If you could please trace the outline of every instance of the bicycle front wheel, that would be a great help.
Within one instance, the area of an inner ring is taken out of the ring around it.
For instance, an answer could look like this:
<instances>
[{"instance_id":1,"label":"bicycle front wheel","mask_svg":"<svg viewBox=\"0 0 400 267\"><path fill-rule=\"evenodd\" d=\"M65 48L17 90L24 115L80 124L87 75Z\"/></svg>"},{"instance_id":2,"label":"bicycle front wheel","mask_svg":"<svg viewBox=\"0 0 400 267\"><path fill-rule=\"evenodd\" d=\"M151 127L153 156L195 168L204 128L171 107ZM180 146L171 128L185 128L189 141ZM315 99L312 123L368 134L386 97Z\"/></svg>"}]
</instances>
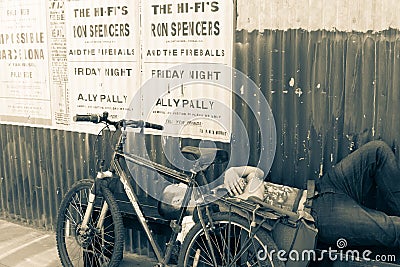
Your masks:
<instances>
[{"instance_id":1,"label":"bicycle front wheel","mask_svg":"<svg viewBox=\"0 0 400 267\"><path fill-rule=\"evenodd\" d=\"M209 242L207 239L206 234L201 224L197 223L189 232L185 238L180 253L179 262L179 266L191 266L195 267L216 266L269 266L282 267L285 265L268 252L273 250L278 251L277 247L272 239L268 234L265 229L259 229L255 235L250 238L250 231L249 222L245 219L235 214L223 213L212 214L213 226L206 230L209 236Z\"/></svg>"},{"instance_id":2,"label":"bicycle front wheel","mask_svg":"<svg viewBox=\"0 0 400 267\"><path fill-rule=\"evenodd\" d=\"M109 189L104 186L100 186L100 194L96 194L92 215L88 223L88 230L82 231L81 226L87 207L90 192L94 181L86 179L75 183L72 188L68 191L61 203L58 215L57 222L56 237L58 253L63 266L74 267L117 267L122 258L124 237L123 236L123 221L116 201ZM100 212L105 201L108 205L108 209L102 226L98 227L98 222L100 218Z\"/></svg>"}]
</instances>

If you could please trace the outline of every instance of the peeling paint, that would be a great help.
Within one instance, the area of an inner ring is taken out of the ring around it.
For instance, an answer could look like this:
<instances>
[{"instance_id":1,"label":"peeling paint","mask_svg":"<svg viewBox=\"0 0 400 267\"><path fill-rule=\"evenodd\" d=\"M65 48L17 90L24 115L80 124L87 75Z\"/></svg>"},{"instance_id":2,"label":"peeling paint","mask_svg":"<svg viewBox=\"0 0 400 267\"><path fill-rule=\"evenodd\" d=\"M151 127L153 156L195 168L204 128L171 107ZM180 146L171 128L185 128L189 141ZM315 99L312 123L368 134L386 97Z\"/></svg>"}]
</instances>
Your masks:
<instances>
[{"instance_id":1,"label":"peeling paint","mask_svg":"<svg viewBox=\"0 0 400 267\"><path fill-rule=\"evenodd\" d=\"M291 78L289 82L289 86L292 87L295 85L295 81L294 78Z\"/></svg>"},{"instance_id":2,"label":"peeling paint","mask_svg":"<svg viewBox=\"0 0 400 267\"><path fill-rule=\"evenodd\" d=\"M298 88L295 90L295 94L299 96L297 97L301 97L301 96L303 93L301 89L302 88Z\"/></svg>"}]
</instances>

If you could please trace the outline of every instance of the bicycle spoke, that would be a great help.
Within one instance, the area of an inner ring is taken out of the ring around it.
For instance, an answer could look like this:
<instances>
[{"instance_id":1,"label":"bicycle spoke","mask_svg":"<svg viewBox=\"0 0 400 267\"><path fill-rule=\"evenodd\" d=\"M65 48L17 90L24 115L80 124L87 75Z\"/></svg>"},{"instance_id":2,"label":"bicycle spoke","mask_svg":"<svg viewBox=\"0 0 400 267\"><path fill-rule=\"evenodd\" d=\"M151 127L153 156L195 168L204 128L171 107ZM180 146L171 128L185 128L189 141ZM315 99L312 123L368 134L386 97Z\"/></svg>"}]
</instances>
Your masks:
<instances>
[{"instance_id":1,"label":"bicycle spoke","mask_svg":"<svg viewBox=\"0 0 400 267\"><path fill-rule=\"evenodd\" d=\"M203 232L203 236L200 240L202 241L203 245L202 247L200 243L197 243L197 244L200 248L200 257L204 258L204 261L207 262L208 265L213 266L212 261L212 257L210 252L208 248L208 246L205 235ZM205 252L205 254L209 257L207 258L211 260L209 261L207 261L204 257L201 252ZM197 253L197 250L196 251Z\"/></svg>"},{"instance_id":2,"label":"bicycle spoke","mask_svg":"<svg viewBox=\"0 0 400 267\"><path fill-rule=\"evenodd\" d=\"M256 253L260 250L260 246L256 247L256 245L254 241L252 241L253 252L254 252L250 259L250 261L251 263L254 259L254 264L251 266L254 266L259 265L257 266L261 267L261 265L257 260L257 255Z\"/></svg>"},{"instance_id":3,"label":"bicycle spoke","mask_svg":"<svg viewBox=\"0 0 400 267\"><path fill-rule=\"evenodd\" d=\"M58 249L62 251L62 258L65 266L84 267L104 267L109 266L109 262L116 261L121 258L111 259L114 254L116 245L115 228L115 220L116 212L112 213L109 209L105 215L101 229L96 228L100 215L100 210L105 200L104 195L100 197L96 197L94 204L94 208L85 229L81 229L81 225L88 205L88 196L92 183L85 181L80 184L70 192L69 198L65 200L66 204L62 210L62 220L59 221L58 239ZM121 237L118 246L118 252L122 257L123 240ZM115 202L112 207L117 207ZM122 219L119 225L122 226ZM118 231L121 235L121 230Z\"/></svg>"},{"instance_id":4,"label":"bicycle spoke","mask_svg":"<svg viewBox=\"0 0 400 267\"><path fill-rule=\"evenodd\" d=\"M226 262L224 258L224 254L220 247L218 243L218 238L214 232L214 234L210 233L210 237L211 241L214 245L219 253L222 262ZM221 242L223 242L224 238L222 238Z\"/></svg>"},{"instance_id":5,"label":"bicycle spoke","mask_svg":"<svg viewBox=\"0 0 400 267\"><path fill-rule=\"evenodd\" d=\"M186 251L182 255L180 263L185 266L195 266L199 267L210 266L227 267L246 266L244 267L257 266L268 267L275 266L284 266L279 263L272 263L270 258L261 261L257 256L258 251L267 245L273 249L277 249L271 238L263 228L257 230L256 234L252 233L252 229L248 226L249 222L237 215L231 220L227 213L222 213L221 215L217 214L213 219L214 223L209 230L210 242L206 240L205 234L201 224L196 225L189 234L183 245L183 251ZM216 263L211 259L212 251L215 256Z\"/></svg>"}]
</instances>

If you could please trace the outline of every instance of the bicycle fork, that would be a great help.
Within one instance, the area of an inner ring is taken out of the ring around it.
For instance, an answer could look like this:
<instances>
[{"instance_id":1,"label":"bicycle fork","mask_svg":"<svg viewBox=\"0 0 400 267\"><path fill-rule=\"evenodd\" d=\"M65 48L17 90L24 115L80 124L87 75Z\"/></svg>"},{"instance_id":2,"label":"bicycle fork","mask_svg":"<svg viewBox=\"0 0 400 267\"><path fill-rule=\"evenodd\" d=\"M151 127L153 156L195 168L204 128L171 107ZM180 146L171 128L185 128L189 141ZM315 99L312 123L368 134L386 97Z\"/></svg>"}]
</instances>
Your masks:
<instances>
[{"instance_id":1,"label":"bicycle fork","mask_svg":"<svg viewBox=\"0 0 400 267\"><path fill-rule=\"evenodd\" d=\"M83 234L89 230L88 223L89 225L89 221L92 216L95 201L96 197L96 180L90 191L88 201L88 205L84 215L83 222L82 220L81 226L80 233ZM101 229L103 225L108 209L108 205L106 201L104 201L101 210L98 221L97 222L96 229ZM98 172L96 179L101 179L109 177L112 177L112 173L108 171L104 172Z\"/></svg>"}]
</instances>

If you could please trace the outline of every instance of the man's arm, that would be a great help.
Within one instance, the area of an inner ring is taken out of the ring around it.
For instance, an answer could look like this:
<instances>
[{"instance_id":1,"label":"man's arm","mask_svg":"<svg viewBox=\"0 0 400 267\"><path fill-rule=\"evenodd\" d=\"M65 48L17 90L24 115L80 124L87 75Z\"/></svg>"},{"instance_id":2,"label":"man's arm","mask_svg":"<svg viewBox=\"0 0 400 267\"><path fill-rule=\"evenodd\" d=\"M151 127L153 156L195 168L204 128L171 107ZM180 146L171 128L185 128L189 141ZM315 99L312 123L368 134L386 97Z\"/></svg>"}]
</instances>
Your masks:
<instances>
[{"instance_id":1,"label":"man's arm","mask_svg":"<svg viewBox=\"0 0 400 267\"><path fill-rule=\"evenodd\" d=\"M264 176L264 172L260 169L256 167L250 166L241 166L239 167L232 167L230 168L225 172L224 181L225 188L228 190L231 195L239 195L243 193L246 185L246 179L244 178L257 178L261 180L263 180Z\"/></svg>"}]
</instances>

